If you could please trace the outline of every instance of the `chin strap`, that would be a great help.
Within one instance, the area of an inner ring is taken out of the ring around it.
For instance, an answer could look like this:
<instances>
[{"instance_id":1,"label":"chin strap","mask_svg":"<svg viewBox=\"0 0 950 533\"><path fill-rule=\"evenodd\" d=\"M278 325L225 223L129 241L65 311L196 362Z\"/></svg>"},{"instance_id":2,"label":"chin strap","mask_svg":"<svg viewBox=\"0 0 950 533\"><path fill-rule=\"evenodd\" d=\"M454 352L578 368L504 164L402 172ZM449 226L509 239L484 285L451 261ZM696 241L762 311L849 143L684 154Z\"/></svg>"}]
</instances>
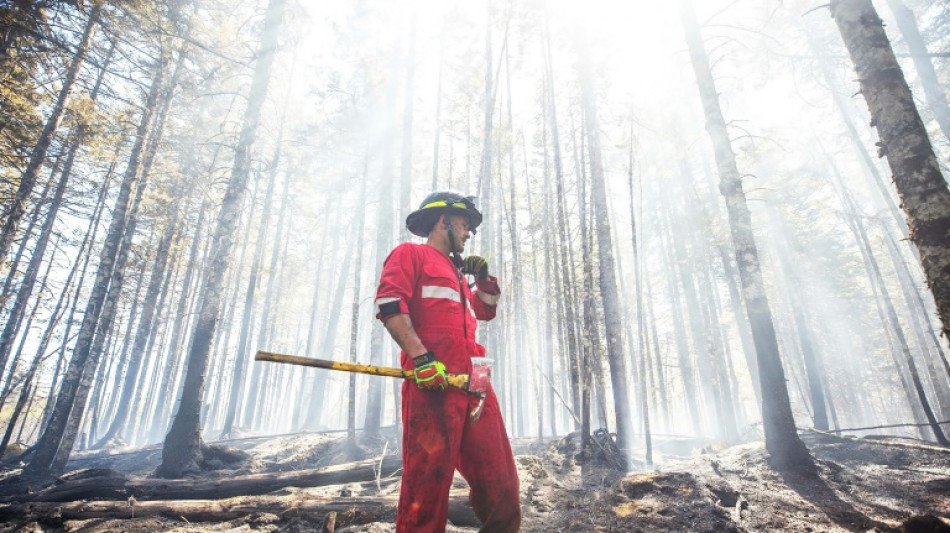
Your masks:
<instances>
[{"instance_id":1,"label":"chin strap","mask_svg":"<svg viewBox=\"0 0 950 533\"><path fill-rule=\"evenodd\" d=\"M449 241L449 258L456 267L459 284L459 292L462 309L462 324L464 337L468 339L466 315L467 309L465 294L463 289L464 279L461 269L464 263L460 255L456 249L456 245L454 237L453 226L450 224L445 224Z\"/></svg>"},{"instance_id":2,"label":"chin strap","mask_svg":"<svg viewBox=\"0 0 950 533\"><path fill-rule=\"evenodd\" d=\"M454 237L453 226L450 224L445 224L449 241L449 256L456 268L461 269L463 264L463 261L460 255L456 249L456 245Z\"/></svg>"}]
</instances>

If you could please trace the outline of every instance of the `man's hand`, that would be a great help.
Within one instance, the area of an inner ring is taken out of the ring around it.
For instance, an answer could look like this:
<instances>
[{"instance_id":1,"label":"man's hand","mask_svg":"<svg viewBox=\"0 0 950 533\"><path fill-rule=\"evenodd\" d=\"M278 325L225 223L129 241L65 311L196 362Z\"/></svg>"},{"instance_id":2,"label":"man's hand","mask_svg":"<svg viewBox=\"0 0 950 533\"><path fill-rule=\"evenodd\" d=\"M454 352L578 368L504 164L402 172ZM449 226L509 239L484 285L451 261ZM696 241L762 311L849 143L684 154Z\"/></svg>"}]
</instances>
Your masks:
<instances>
[{"instance_id":1,"label":"man's hand","mask_svg":"<svg viewBox=\"0 0 950 533\"><path fill-rule=\"evenodd\" d=\"M475 276L477 280L483 280L489 277L487 260L479 256L471 255L464 259L461 270L463 274L470 274Z\"/></svg>"},{"instance_id":2,"label":"man's hand","mask_svg":"<svg viewBox=\"0 0 950 533\"><path fill-rule=\"evenodd\" d=\"M430 351L413 358L415 373L414 375L417 386L421 389L426 390L444 390L447 386L445 365L436 359L434 354Z\"/></svg>"}]
</instances>

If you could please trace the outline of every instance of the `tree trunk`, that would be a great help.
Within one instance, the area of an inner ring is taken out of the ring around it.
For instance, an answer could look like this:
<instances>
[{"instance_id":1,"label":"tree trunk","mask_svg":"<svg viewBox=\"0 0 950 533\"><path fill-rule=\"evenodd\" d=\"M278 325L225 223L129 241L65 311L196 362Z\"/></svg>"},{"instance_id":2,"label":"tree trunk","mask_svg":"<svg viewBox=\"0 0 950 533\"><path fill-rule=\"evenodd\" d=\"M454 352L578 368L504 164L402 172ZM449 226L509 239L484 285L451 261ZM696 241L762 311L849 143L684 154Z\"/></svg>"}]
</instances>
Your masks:
<instances>
[{"instance_id":1,"label":"tree trunk","mask_svg":"<svg viewBox=\"0 0 950 533\"><path fill-rule=\"evenodd\" d=\"M593 263L593 231L589 222L593 217L588 215L589 203L586 191L587 177L582 174L578 184L579 227L581 242L581 254L583 258L582 309L583 319L582 324L581 347L578 353L577 365L579 379L578 384L580 397L579 408L582 454L586 456L591 452L591 398L592 376L595 366L600 367L602 362L599 340L600 335L599 326L596 322L596 314L594 298Z\"/></svg>"},{"instance_id":2,"label":"tree trunk","mask_svg":"<svg viewBox=\"0 0 950 533\"><path fill-rule=\"evenodd\" d=\"M945 93L939 81L925 43L919 29L914 13L900 0L885 0L888 6L892 12L912 58L927 102L941 131L946 138L950 141L950 110Z\"/></svg>"},{"instance_id":3,"label":"tree trunk","mask_svg":"<svg viewBox=\"0 0 950 533\"><path fill-rule=\"evenodd\" d=\"M200 417L210 345L213 338L220 312L221 295L225 272L230 261L230 253L247 187L250 164L250 151L255 138L266 93L276 49L283 11L284 0L269 0L251 87L237 145L231 174L218 216L203 289L203 298L194 327L192 341L189 351L184 385L177 413L163 444L162 462L156 471L157 476L177 478L200 469L202 459Z\"/></svg>"},{"instance_id":4,"label":"tree trunk","mask_svg":"<svg viewBox=\"0 0 950 533\"><path fill-rule=\"evenodd\" d=\"M350 267L355 246L348 246L340 271L336 277L337 281L336 288L331 306L330 315L321 345L321 356L332 359L338 331L339 319L341 314L339 310L343 308L343 299L345 291L346 279L350 272ZM323 418L323 411L326 407L324 401L327 371L318 370L310 397L311 404L307 419L307 427L311 429L317 428Z\"/></svg>"},{"instance_id":5,"label":"tree trunk","mask_svg":"<svg viewBox=\"0 0 950 533\"><path fill-rule=\"evenodd\" d=\"M41 279L40 291L27 318L24 334L20 336L20 342L13 358L10 363L10 369L0 397L0 410L2 410L10 394L16 386L20 385L20 380L16 379L17 368L23 353L26 342L29 337L29 332L42 302L43 302L42 294L46 291L48 285L50 272L54 263L57 249L59 245L59 238L54 244L54 249L47 263L47 267Z\"/></svg>"},{"instance_id":6,"label":"tree trunk","mask_svg":"<svg viewBox=\"0 0 950 533\"><path fill-rule=\"evenodd\" d=\"M835 106L847 131L853 147L874 188L880 194L880 198L887 207L887 211L900 229L902 234L907 235L906 222L894 200L894 195L888 188L875 161L871 157L859 133L848 102L836 88L840 85L827 61L821 56L822 48L811 35L808 35L809 44L812 51L819 58L819 66L833 100Z\"/></svg>"},{"instance_id":7,"label":"tree trunk","mask_svg":"<svg viewBox=\"0 0 950 533\"><path fill-rule=\"evenodd\" d=\"M547 417L551 436L557 435L557 418L558 410L555 404L554 383L554 366L555 354L552 327L554 320L551 298L545 298L544 308L537 310L538 341L537 348L543 361L543 368L540 364L537 370L541 375L542 379L541 388L543 392L539 400L539 418ZM549 287L552 274L549 245L544 247L544 273L542 278L539 272L538 261L532 261L532 279L536 281L544 280L540 286ZM529 220L535 220L529 173L524 173L525 182L526 208ZM538 246L534 231L528 230L531 249L536 251ZM543 148L544 158L543 166L546 184L548 172L546 141ZM544 232L544 243L548 242L548 232ZM544 434L543 428L539 426L539 436ZM525 156L525 165L529 161ZM538 424L543 424L541 419Z\"/></svg>"},{"instance_id":8,"label":"tree trunk","mask_svg":"<svg viewBox=\"0 0 950 533\"><path fill-rule=\"evenodd\" d=\"M90 502L11 504L0 505L0 518L13 521L30 514L43 523L55 528L68 521L102 522L108 519L136 521L141 519L173 516L188 522L224 522L250 516L278 516L292 509L295 517L308 517L316 523L323 522L320 531L349 531L353 529L366 530L359 525L372 522L395 521L398 497L391 495L387 496L329 497L304 495L306 496L263 496L252 499L237 496L232 500L161 500L139 501L130 506L127 500ZM466 529L479 527L480 523L468 501L467 490L453 489L449 494L447 515L452 524Z\"/></svg>"},{"instance_id":9,"label":"tree trunk","mask_svg":"<svg viewBox=\"0 0 950 533\"><path fill-rule=\"evenodd\" d=\"M672 431L672 426L669 414L670 407L667 378L664 369L663 359L659 345L658 335L655 316L653 310L652 285L649 276L644 276L645 279L646 291L645 305L646 311L645 321L650 324L650 339L652 342L652 349L654 357L655 370L654 371L660 395L659 403L663 414L663 418L666 432Z\"/></svg>"},{"instance_id":10,"label":"tree trunk","mask_svg":"<svg viewBox=\"0 0 950 533\"><path fill-rule=\"evenodd\" d=\"M600 135L596 104L596 98L593 85L594 77L589 50L587 49L586 36L582 36L580 44L580 59L582 96L590 162L592 207L596 225L599 266L599 280L607 337L607 350L615 411L618 445L624 451L630 446L631 424L630 403L626 380L627 376L623 345L623 330L620 318L620 305L615 270L605 182L605 175L600 144Z\"/></svg>"},{"instance_id":11,"label":"tree trunk","mask_svg":"<svg viewBox=\"0 0 950 533\"><path fill-rule=\"evenodd\" d=\"M877 13L869 0L832 0L830 8L857 71L860 85L881 140L881 153L886 156L907 218L910 239L917 246L928 284L933 292L945 337L950 337L950 239L947 232L950 227L950 191L942 175L925 129Z\"/></svg>"},{"instance_id":12,"label":"tree trunk","mask_svg":"<svg viewBox=\"0 0 950 533\"><path fill-rule=\"evenodd\" d=\"M257 343L262 348L267 349L274 327L272 314L272 305L275 299L279 301L279 287L274 284L281 265L280 259L287 255L280 250L286 247L286 239L283 238L288 212L292 211L290 205L292 176L289 172L284 176L283 191L268 269L268 276ZM269 387L265 386L266 376L275 370L272 365L262 369L260 365L256 365L252 373L251 384L248 397L252 402L246 409L245 426L260 429L265 405L264 396ZM276 175L280 160L282 134L279 139L275 149L271 171ZM285 367L279 367L280 372L286 371ZM265 378L261 378L261 372L265 373Z\"/></svg>"},{"instance_id":13,"label":"tree trunk","mask_svg":"<svg viewBox=\"0 0 950 533\"><path fill-rule=\"evenodd\" d=\"M252 332L255 296L259 282L260 270L269 229L273 194L276 187L276 160L273 160L268 178L268 182L264 184L266 190L253 258L243 305L243 312L234 367L230 383L230 391L227 404L227 412L220 438L226 439L231 437L239 406L243 403L245 412L251 410L253 406L243 402L245 384ZM255 378L259 380L259 364L254 371ZM246 414L243 419L245 427L250 419ZM282 139L278 136L278 146ZM274 248L280 247L275 243Z\"/></svg>"},{"instance_id":14,"label":"tree trunk","mask_svg":"<svg viewBox=\"0 0 950 533\"><path fill-rule=\"evenodd\" d=\"M62 473L72 449L85 413L89 394L98 371L104 348L113 335L113 329L117 307L126 276L126 270L138 219L138 211L148 176L145 168L137 181L137 190L127 217L123 234L113 261L114 265L111 274L105 281L108 287L94 331L93 339L86 358L85 366L80 374L75 396L55 459L50 466L50 470L55 476ZM134 320L134 313L129 320Z\"/></svg>"},{"instance_id":15,"label":"tree trunk","mask_svg":"<svg viewBox=\"0 0 950 533\"><path fill-rule=\"evenodd\" d=\"M69 305L69 295L72 289L72 282L80 263L77 258L73 263L56 304L53 309L32 361L31 365L24 378L21 393L15 406L0 446L0 457L3 457L10 440L14 426L22 413L27 401L32 401L36 389L33 385L31 394L31 385L40 366L47 358L55 353L46 354L47 348L54 332L65 310ZM90 227L80 245L79 256L83 255L93 229ZM99 198L100 204L106 187L104 186ZM52 384L49 395L53 396ZM55 381L55 372L52 380ZM26 407L27 413L30 407Z\"/></svg>"},{"instance_id":16,"label":"tree trunk","mask_svg":"<svg viewBox=\"0 0 950 533\"><path fill-rule=\"evenodd\" d=\"M5 213L3 225L0 229L0 262L5 259L16 234L17 227L25 212L40 169L45 161L48 150L64 113L69 96L89 49L93 34L101 13L103 4L103 0L95 0L80 41L74 54L70 65L62 78L62 86L48 118L33 150L26 168L21 176L13 202L9 210Z\"/></svg>"},{"instance_id":17,"label":"tree trunk","mask_svg":"<svg viewBox=\"0 0 950 533\"><path fill-rule=\"evenodd\" d=\"M757 355L760 384L763 393L762 411L766 448L770 455L770 463L777 468L812 472L814 465L806 447L798 436L791 408L772 318L764 287L753 236L751 217L747 204L735 158L719 103L718 96L699 26L689 0L679 0L686 38L706 119L706 127L712 141L720 177L720 190L725 199L739 273Z\"/></svg>"},{"instance_id":18,"label":"tree trunk","mask_svg":"<svg viewBox=\"0 0 950 533\"><path fill-rule=\"evenodd\" d=\"M886 234L884 239L887 245L899 282L899 287L904 301L914 334L918 351L927 371L931 386L930 391L935 398L939 408L937 416L938 420L946 420L950 413L950 391L947 386L947 377L938 373L933 363L939 356L935 357L931 356L931 345L926 337L922 322L926 320L926 316L920 316L912 294L917 292L914 284L909 275L904 260L890 234ZM939 349L939 345L932 348Z\"/></svg>"},{"instance_id":19,"label":"tree trunk","mask_svg":"<svg viewBox=\"0 0 950 533\"><path fill-rule=\"evenodd\" d=\"M179 282L178 276L181 264L178 247L173 243L172 253L167 262L172 268L166 268L165 276L162 282L155 308L156 309L152 326L143 349L146 358L134 386L141 391L134 403L134 411L138 416L132 416L132 423L128 424L123 432L126 442L130 443L141 442L140 436L145 433L153 422L152 417L154 413L152 407L157 404L170 403L174 400L163 390L162 371L166 358L171 359L175 353L166 349L165 336L168 330L168 324L163 315L167 298L173 293ZM155 344L159 346L156 351Z\"/></svg>"},{"instance_id":20,"label":"tree trunk","mask_svg":"<svg viewBox=\"0 0 950 533\"><path fill-rule=\"evenodd\" d=\"M37 445L37 453L24 470L25 475L38 477L50 474L56 456L59 450L72 412L83 413L85 396L77 401L81 389L86 390L97 362L92 356L94 339L105 335L107 331L99 321L103 313L119 252L132 197L132 188L136 181L140 158L161 84L163 70L158 66L152 80L151 86L136 133L136 139L114 207L112 220L101 252L94 285L88 301L75 348L48 424Z\"/></svg>"},{"instance_id":21,"label":"tree trunk","mask_svg":"<svg viewBox=\"0 0 950 533\"><path fill-rule=\"evenodd\" d=\"M785 224L781 221L773 206L770 205L768 212L771 223L777 235L775 247L779 266L784 278L784 283L793 315L805 369L814 427L825 432L829 429L825 393L821 383L822 370L821 359L803 308L807 306L801 301L805 298L801 290L804 284L794 266L794 260L791 256L790 234Z\"/></svg>"},{"instance_id":22,"label":"tree trunk","mask_svg":"<svg viewBox=\"0 0 950 533\"><path fill-rule=\"evenodd\" d=\"M557 233L559 257L555 264L559 269L555 268L554 275L560 277L560 283L567 295L568 288L576 286L572 276L573 264L569 252L568 236L570 232L570 224L567 218L565 203L564 173L556 106L550 40L547 21L545 18L544 30L545 78L544 85L547 105L543 106L542 112L546 118L546 127L542 134L550 130L550 145L553 151L554 180L555 184ZM571 362L570 371L573 383L579 383L578 365L573 363L580 360L581 348L576 329L580 323L575 317L575 298L559 298L559 302L563 300L563 321L567 344L561 350L567 354L566 359Z\"/></svg>"},{"instance_id":23,"label":"tree trunk","mask_svg":"<svg viewBox=\"0 0 950 533\"><path fill-rule=\"evenodd\" d=\"M743 348L743 352L750 374L757 405L761 408L761 399L762 395L758 375L758 364L756 358L754 343L751 338L751 331L749 322L738 286L738 274L733 263L734 259L729 252L727 243L718 243L716 247L723 267L723 271L730 297L730 306L733 312Z\"/></svg>"},{"instance_id":24,"label":"tree trunk","mask_svg":"<svg viewBox=\"0 0 950 533\"><path fill-rule=\"evenodd\" d=\"M480 167L478 178L478 195L482 194L482 188L490 176L492 156L492 124L494 109L492 68L493 64L491 25L492 14L490 0L486 0L487 9L486 24L485 83L483 97L483 137Z\"/></svg>"},{"instance_id":25,"label":"tree trunk","mask_svg":"<svg viewBox=\"0 0 950 533\"><path fill-rule=\"evenodd\" d=\"M0 372L4 369L23 318L30 297L32 293L53 227L66 190L75 152L71 152L68 158L62 174L52 198L29 262L2 331L0 335Z\"/></svg>"},{"instance_id":26,"label":"tree trunk","mask_svg":"<svg viewBox=\"0 0 950 533\"><path fill-rule=\"evenodd\" d=\"M383 262L393 245L393 235L396 231L393 224L395 194L393 187L395 172L394 166L395 148L394 141L391 137L378 140L381 144L379 161L380 169L376 226L375 258L376 264L374 280L379 280L382 272ZM365 436L372 439L378 437L382 414L383 380L371 380L367 394L367 409L364 427ZM400 361L392 361L393 346L382 324L377 322L373 325L370 340L370 364L375 365L392 363L397 367ZM384 115L384 120L388 122L394 132L398 124L395 114L396 105L397 81L392 74L387 83L383 102L389 112ZM333 310L342 309L342 287L334 297ZM325 373L321 373L316 377L320 382L319 394L323 395L323 383L325 379ZM333 334L328 328L327 337L334 335L338 313L334 313L331 323L333 323ZM324 341L324 350L332 350L333 343ZM394 385L394 395L398 398L401 393L400 387ZM341 285L348 270L345 267L340 279ZM348 266L352 251L348 249L346 262ZM397 406L395 414L397 421L401 411ZM322 396L314 399L322 403Z\"/></svg>"},{"instance_id":27,"label":"tree trunk","mask_svg":"<svg viewBox=\"0 0 950 533\"><path fill-rule=\"evenodd\" d=\"M205 205L198 210L196 227L183 280L181 284L181 291L176 309L172 331L168 345L168 355L159 379L160 395L164 400L151 403L151 425L148 431L149 435L161 436L166 431L168 424L167 419L169 411L168 407L174 398L172 394L176 375L175 371L180 361L181 334L186 320L186 312L198 257L198 251L203 229Z\"/></svg>"},{"instance_id":28,"label":"tree trunk","mask_svg":"<svg viewBox=\"0 0 950 533\"><path fill-rule=\"evenodd\" d=\"M82 243L76 257L73 273L82 259L82 266L68 315L57 359L57 363L52 375L50 389L39 426L44 429L52 414L57 387L57 381L60 375L61 368L66 356L66 347L72 338L70 334L81 293L83 288L88 266L92 256L91 250L94 246L101 216L105 208L105 200L114 171L116 162L113 161L102 183L96 205L94 209Z\"/></svg>"},{"instance_id":29,"label":"tree trunk","mask_svg":"<svg viewBox=\"0 0 950 533\"><path fill-rule=\"evenodd\" d=\"M415 8L412 8L408 50L405 62L405 71L404 102L402 122L400 179L401 189L399 197L399 207L397 211L400 220L404 220L411 210L410 199L411 195L413 170L412 165L413 131L413 113L414 109L413 94L413 89L415 66L416 21L417 17ZM404 238L409 236L408 229L403 228Z\"/></svg>"},{"instance_id":30,"label":"tree trunk","mask_svg":"<svg viewBox=\"0 0 950 533\"><path fill-rule=\"evenodd\" d=\"M440 34L436 97L436 107L434 119L434 134L431 190L434 191L438 190L440 164L439 163L440 154L441 124L443 71L444 65L444 39L446 31L446 22L443 20ZM448 182L445 178L443 181Z\"/></svg>"},{"instance_id":31,"label":"tree trunk","mask_svg":"<svg viewBox=\"0 0 950 533\"><path fill-rule=\"evenodd\" d=\"M112 422L106 432L94 447L103 447L111 439L117 436L126 427L131 410L133 392L137 391L136 380L139 373L141 364L146 355L146 345L153 330L157 301L165 276L172 240L177 230L179 215L178 202L182 199L181 195L166 206L168 212L164 232L158 244L144 300L141 305L142 311L135 334L123 382L115 393L121 392L117 405L117 410Z\"/></svg>"},{"instance_id":32,"label":"tree trunk","mask_svg":"<svg viewBox=\"0 0 950 533\"><path fill-rule=\"evenodd\" d=\"M152 335L155 317L157 300L162 289L172 241L177 231L179 216L179 202L188 196L194 186L179 184L173 198L166 208L167 214L166 226L158 246L144 301L142 305L142 312L131 348L131 355L127 360L124 349L122 359L126 369L116 413L109 428L95 447L101 447L126 428L132 405L132 394L137 390L136 380L141 370L141 366L149 352L147 344ZM143 178L149 172L160 141L175 90L178 84L187 52L187 48L182 48L178 54L173 73L162 97L155 128L147 146L143 170ZM140 192L145 184L139 184ZM127 334L126 341L131 337ZM113 394L119 394L117 389Z\"/></svg>"},{"instance_id":33,"label":"tree trunk","mask_svg":"<svg viewBox=\"0 0 950 533\"><path fill-rule=\"evenodd\" d=\"M307 323L307 336L304 354L308 357L316 357L313 351L316 341L316 336L320 298L322 293L320 283L323 277L325 261L316 260L317 266L314 270L314 274L311 285L313 292L311 299L309 319ZM293 417L294 423L292 427L299 430L304 419L304 394L298 394L295 399L295 404ZM325 257L328 233L332 233L325 227L319 245L315 248L316 252L312 254L313 259ZM330 196L327 196L322 207L321 212L330 214ZM329 250L335 250L340 232L333 231L333 240ZM300 391L305 390L307 381L305 373L301 383Z\"/></svg>"},{"instance_id":34,"label":"tree trunk","mask_svg":"<svg viewBox=\"0 0 950 533\"><path fill-rule=\"evenodd\" d=\"M855 205L846 192L843 185L839 183L840 193L842 197L842 202L850 217L849 226L862 250L869 267L869 274L874 277L883 302L887 321L893 329L909 372L911 381L924 414L938 443L944 446L950 446L950 442L943 433L936 419L927 397L914 360L911 353L888 291L868 238L865 228L859 219ZM899 366L895 354L895 365ZM908 398L913 406L912 398Z\"/></svg>"},{"instance_id":35,"label":"tree trunk","mask_svg":"<svg viewBox=\"0 0 950 533\"><path fill-rule=\"evenodd\" d=\"M357 224L354 243L350 245L356 247L356 262L353 275L353 297L351 309L350 340L349 351L349 361L357 363L359 337L361 280L362 274L365 215L365 210L359 208L357 216ZM355 443L356 435L356 373L350 373L348 383L347 412L347 438ZM366 198L366 186L368 179L367 170L369 157L367 153L364 157L364 165L359 198Z\"/></svg>"},{"instance_id":36,"label":"tree trunk","mask_svg":"<svg viewBox=\"0 0 950 533\"><path fill-rule=\"evenodd\" d=\"M716 379L716 373L711 364L709 351L710 345L708 337L712 334L704 324L698 294L697 283L690 268L696 261L687 252L686 247L688 236L681 220L682 214L678 200L684 194L682 190L665 187L664 192L668 209L669 224L674 258L671 265L672 269L680 280L692 345L702 393L700 405L707 405L706 411L699 414L707 421L706 429L719 439L730 440L735 436L722 431L727 427L727 418L722 411L722 400ZM679 158L679 186L684 188L689 183L692 172L685 158Z\"/></svg>"},{"instance_id":37,"label":"tree trunk","mask_svg":"<svg viewBox=\"0 0 950 533\"><path fill-rule=\"evenodd\" d=\"M140 304L141 291L145 284L146 261L142 261L136 279L136 286L127 313L126 328L122 335L122 348L117 352L107 353L108 367L103 371L99 381L93 391L92 400L89 404L88 411L99 410L101 395L109 394L111 398L105 404L103 415L111 419L116 409L121 389L118 387L129 363L128 352L132 340L132 333L135 326ZM110 373L113 378L108 388L102 385Z\"/></svg>"},{"instance_id":38,"label":"tree trunk","mask_svg":"<svg viewBox=\"0 0 950 533\"><path fill-rule=\"evenodd\" d=\"M14 292L13 287L14 282L22 277L20 270L20 265L42 214L42 207L49 198L49 193L55 181L55 177L60 171L61 157L57 157L42 192L37 196L35 208L27 226L20 238L20 242L8 266L8 271L3 284L2 290L0 290L0 310L5 309L10 297Z\"/></svg>"},{"instance_id":39,"label":"tree trunk","mask_svg":"<svg viewBox=\"0 0 950 533\"><path fill-rule=\"evenodd\" d=\"M911 318L915 328L921 330L921 337L925 336L923 331L926 327L926 336L930 339L929 343L922 339L920 343L923 350L927 350L928 345L934 352L936 357L942 364L946 375L941 378L945 383L950 374L950 364L943 350L942 344L936 334L929 319L929 314L921 296L916 283L892 234L887 231L886 242L891 252L891 257L897 271Z\"/></svg>"},{"instance_id":40,"label":"tree trunk","mask_svg":"<svg viewBox=\"0 0 950 533\"><path fill-rule=\"evenodd\" d=\"M510 191L510 202L504 211L508 223L511 248L511 290L513 297L511 301L511 320L506 322L509 335L512 330L519 333L513 338L506 334L506 345L512 344L513 348L508 350L508 359L514 368L531 367L528 363L530 356L527 346L526 335L520 332L526 332L524 303L524 292L522 288L522 264L517 217L518 208L516 200L517 193L514 157L516 135L514 129L512 114L512 97L509 54L506 48L505 60L506 70L507 108L507 118L508 134L511 141L508 151L508 184ZM519 435L526 435L525 422L529 413L524 404L525 398L525 391L523 387L513 391L516 406L515 410L520 414L517 431ZM504 186L499 196L504 204ZM536 377L535 372L528 372L532 378ZM514 370L513 375L517 377L518 371ZM536 391L538 384L532 383Z\"/></svg>"},{"instance_id":41,"label":"tree trunk","mask_svg":"<svg viewBox=\"0 0 950 533\"><path fill-rule=\"evenodd\" d=\"M180 70L178 67L168 86L163 88L167 65L164 51L160 56L157 64L153 87L149 94L139 131L142 135L136 138L136 148L145 140L144 149L139 152L134 149L126 174L139 174L136 186L136 192L124 224L123 235L113 262L112 274L107 281L108 287L95 328L95 332L85 369L81 375L72 409L57 455L51 466L51 472L58 473L65 467L85 411L94 371L98 366L106 340L112 331L119 299L124 286L126 267L133 243L139 218L138 213L149 178L152 164L160 142ZM160 102L154 89L163 89ZM138 156L141 152L141 164Z\"/></svg>"},{"instance_id":42,"label":"tree trunk","mask_svg":"<svg viewBox=\"0 0 950 533\"><path fill-rule=\"evenodd\" d=\"M230 340L233 330L234 316L237 310L241 279L252 238L255 210L248 210L246 223L242 223L243 217L239 216L238 226L244 228L243 235L238 236L236 241L241 243L237 264L226 269L226 278L223 284L221 300L226 301L222 323L223 335L216 335L209 354L222 354L213 358L210 365L212 380L215 386L211 395L215 400L204 424L216 428L218 419L223 416L228 403L223 401L225 387L231 386L231 381L225 378L228 359L227 355L232 350ZM202 273L194 290L198 291L196 305L192 306L192 314L196 313L205 300L200 290L205 284L206 271ZM255 180L249 202L252 207L257 205L259 180ZM209 239L203 263L206 265L211 244ZM173 397L180 397L182 382ZM185 340L185 346L190 346L191 340ZM194 321L189 326L193 331ZM232 364L238 364L236 357Z\"/></svg>"},{"instance_id":43,"label":"tree trunk","mask_svg":"<svg viewBox=\"0 0 950 533\"><path fill-rule=\"evenodd\" d=\"M673 223L667 200L661 207L657 219L662 221L663 217L661 213L665 213L668 231L660 231L660 247L662 251L662 259L667 281L674 333L674 340L677 356L677 365L683 385L686 404L693 430L695 436L703 436L706 431L704 424L705 417L701 413L697 396L697 388L693 365L689 353L688 337L685 326L686 320L683 313L680 291L680 284L676 283L677 271L673 257L673 246L671 242L675 237L673 233Z\"/></svg>"}]
</instances>

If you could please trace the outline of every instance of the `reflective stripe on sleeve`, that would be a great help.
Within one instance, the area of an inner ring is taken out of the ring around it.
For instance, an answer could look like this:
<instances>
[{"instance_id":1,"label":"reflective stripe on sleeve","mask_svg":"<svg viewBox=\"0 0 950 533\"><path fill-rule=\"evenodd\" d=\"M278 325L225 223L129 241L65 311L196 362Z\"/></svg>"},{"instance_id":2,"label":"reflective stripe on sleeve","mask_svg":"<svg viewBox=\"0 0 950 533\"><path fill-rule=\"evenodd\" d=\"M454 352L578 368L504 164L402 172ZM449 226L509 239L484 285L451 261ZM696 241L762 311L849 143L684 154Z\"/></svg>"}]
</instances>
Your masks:
<instances>
[{"instance_id":1,"label":"reflective stripe on sleeve","mask_svg":"<svg viewBox=\"0 0 950 533\"><path fill-rule=\"evenodd\" d=\"M448 299L457 302L461 301L458 291L451 288L439 286L423 286L421 292L422 298L437 298Z\"/></svg>"},{"instance_id":2,"label":"reflective stripe on sleeve","mask_svg":"<svg viewBox=\"0 0 950 533\"><path fill-rule=\"evenodd\" d=\"M395 297L382 297L378 298L374 301L378 313L382 313L382 309L380 309L380 306L393 302L399 302L401 298Z\"/></svg>"}]
</instances>

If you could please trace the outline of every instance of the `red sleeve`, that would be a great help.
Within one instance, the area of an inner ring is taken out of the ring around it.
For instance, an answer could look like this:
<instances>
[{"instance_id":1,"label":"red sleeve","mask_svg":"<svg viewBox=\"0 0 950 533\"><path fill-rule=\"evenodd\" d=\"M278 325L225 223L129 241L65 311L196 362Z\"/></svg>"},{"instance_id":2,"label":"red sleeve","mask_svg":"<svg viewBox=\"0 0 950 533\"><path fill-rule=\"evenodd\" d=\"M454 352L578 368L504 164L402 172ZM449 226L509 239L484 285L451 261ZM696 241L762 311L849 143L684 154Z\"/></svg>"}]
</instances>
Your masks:
<instances>
[{"instance_id":1,"label":"red sleeve","mask_svg":"<svg viewBox=\"0 0 950 533\"><path fill-rule=\"evenodd\" d=\"M473 293L471 305L477 319L485 321L492 320L496 315L497 302L501 293L497 278L490 275L487 279L476 281L476 289Z\"/></svg>"},{"instance_id":2,"label":"red sleeve","mask_svg":"<svg viewBox=\"0 0 950 533\"><path fill-rule=\"evenodd\" d=\"M375 317L383 321L390 316L397 314L409 314L408 302L412 298L420 266L411 244L406 243L396 247L385 260L377 290L375 302L377 313Z\"/></svg>"}]
</instances>

